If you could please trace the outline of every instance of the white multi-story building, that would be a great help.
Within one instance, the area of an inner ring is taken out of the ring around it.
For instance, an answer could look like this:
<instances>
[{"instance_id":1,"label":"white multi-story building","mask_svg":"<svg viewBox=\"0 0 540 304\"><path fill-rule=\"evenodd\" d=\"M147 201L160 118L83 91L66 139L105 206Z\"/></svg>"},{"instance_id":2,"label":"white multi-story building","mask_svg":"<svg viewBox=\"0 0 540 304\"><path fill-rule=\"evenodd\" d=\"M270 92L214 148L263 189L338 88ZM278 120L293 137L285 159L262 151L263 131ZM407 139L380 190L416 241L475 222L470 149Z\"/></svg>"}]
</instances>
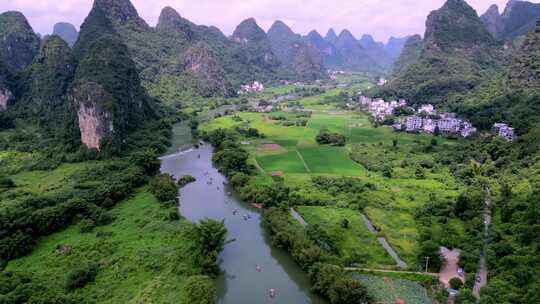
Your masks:
<instances>
[{"instance_id":1,"label":"white multi-story building","mask_svg":"<svg viewBox=\"0 0 540 304\"><path fill-rule=\"evenodd\" d=\"M504 123L495 123L493 127L493 131L496 135L501 137L507 140L508 141L514 141L516 138L515 129Z\"/></svg>"},{"instance_id":2,"label":"white multi-story building","mask_svg":"<svg viewBox=\"0 0 540 304\"><path fill-rule=\"evenodd\" d=\"M427 105L423 105L418 109L418 113L424 113L428 115L434 115L435 113L435 109L433 105L431 104L425 104Z\"/></svg>"},{"instance_id":3,"label":"white multi-story building","mask_svg":"<svg viewBox=\"0 0 540 304\"><path fill-rule=\"evenodd\" d=\"M254 81L252 84L242 85L239 91L238 90L238 94L247 94L251 93L262 92L264 89L264 85L261 83L257 81Z\"/></svg>"},{"instance_id":4,"label":"white multi-story building","mask_svg":"<svg viewBox=\"0 0 540 304\"><path fill-rule=\"evenodd\" d=\"M434 133L437 126L437 124L435 120L431 119L423 119L423 125L422 127L424 132L429 133Z\"/></svg>"},{"instance_id":5,"label":"white multi-story building","mask_svg":"<svg viewBox=\"0 0 540 304\"><path fill-rule=\"evenodd\" d=\"M465 138L469 137L473 135L477 132L477 129L469 122L464 121L462 124L462 127L460 132L461 136Z\"/></svg>"},{"instance_id":6,"label":"white multi-story building","mask_svg":"<svg viewBox=\"0 0 540 304\"><path fill-rule=\"evenodd\" d=\"M459 132L461 128L461 120L454 118L445 118L440 120L439 120L437 124L438 127L440 132L445 133L451 133L449 134L459 133Z\"/></svg>"},{"instance_id":7,"label":"white multi-story building","mask_svg":"<svg viewBox=\"0 0 540 304\"><path fill-rule=\"evenodd\" d=\"M418 116L411 116L407 118L406 123L406 131L409 132L413 132L420 131L422 127L422 118Z\"/></svg>"}]
</instances>

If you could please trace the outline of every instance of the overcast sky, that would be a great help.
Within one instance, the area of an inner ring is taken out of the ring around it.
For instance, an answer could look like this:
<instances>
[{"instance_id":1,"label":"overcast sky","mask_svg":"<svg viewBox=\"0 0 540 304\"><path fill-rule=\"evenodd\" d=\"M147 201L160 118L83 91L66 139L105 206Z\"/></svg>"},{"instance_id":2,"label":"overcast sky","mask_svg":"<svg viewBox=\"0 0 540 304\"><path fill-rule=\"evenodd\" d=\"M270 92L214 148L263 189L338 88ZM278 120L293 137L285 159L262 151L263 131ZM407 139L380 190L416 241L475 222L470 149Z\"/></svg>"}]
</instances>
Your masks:
<instances>
[{"instance_id":1,"label":"overcast sky","mask_svg":"<svg viewBox=\"0 0 540 304\"><path fill-rule=\"evenodd\" d=\"M255 17L261 27L268 29L275 19L279 19L291 26L295 32L305 34L316 28L323 36L331 26L338 32L345 28L349 29L354 35L359 37L365 33L371 34L378 40L386 41L390 36L398 37L416 33L423 34L425 21L429 12L443 5L445 0L291 0L132 0L140 15L151 25L155 25L161 10L164 6L174 7L183 16L198 24L215 25L228 35L232 33L237 24L248 17ZM15 10L23 12L29 20L35 31L44 34L51 33L54 23L61 21L69 22L79 27L91 8L93 0L0 0L0 12ZM501 11L505 7L507 0L467 0L481 15L492 4L498 4Z\"/></svg>"}]
</instances>

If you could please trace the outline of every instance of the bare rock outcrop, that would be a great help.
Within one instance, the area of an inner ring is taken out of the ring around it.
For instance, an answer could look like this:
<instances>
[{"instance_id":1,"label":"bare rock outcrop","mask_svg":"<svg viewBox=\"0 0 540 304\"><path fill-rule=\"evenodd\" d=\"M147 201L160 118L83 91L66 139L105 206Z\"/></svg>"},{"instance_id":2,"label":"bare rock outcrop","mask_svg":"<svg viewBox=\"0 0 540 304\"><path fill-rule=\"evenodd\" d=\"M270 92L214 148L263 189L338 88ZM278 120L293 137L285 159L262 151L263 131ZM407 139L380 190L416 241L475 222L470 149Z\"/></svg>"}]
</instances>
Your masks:
<instances>
[{"instance_id":1,"label":"bare rock outcrop","mask_svg":"<svg viewBox=\"0 0 540 304\"><path fill-rule=\"evenodd\" d=\"M108 101L112 102L112 98L104 89L100 84L89 82L77 87L74 91L74 96L75 102L78 106L77 113L78 121L81 137L81 142L89 148L100 149L101 142L105 139L112 138L114 132L113 115L110 110L103 107Z\"/></svg>"}]
</instances>

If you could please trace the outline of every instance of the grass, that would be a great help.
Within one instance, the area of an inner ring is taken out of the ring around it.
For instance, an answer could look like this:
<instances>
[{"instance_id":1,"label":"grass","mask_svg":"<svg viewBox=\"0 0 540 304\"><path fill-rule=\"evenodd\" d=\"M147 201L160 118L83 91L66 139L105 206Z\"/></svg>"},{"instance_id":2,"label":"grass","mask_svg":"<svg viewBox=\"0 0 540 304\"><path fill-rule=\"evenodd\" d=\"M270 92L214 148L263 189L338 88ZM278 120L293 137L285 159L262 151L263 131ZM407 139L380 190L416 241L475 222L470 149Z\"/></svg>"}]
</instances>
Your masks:
<instances>
[{"instance_id":1,"label":"grass","mask_svg":"<svg viewBox=\"0 0 540 304\"><path fill-rule=\"evenodd\" d=\"M11 178L19 189L26 190L35 193L44 193L57 190L61 188L69 187L71 186L70 179L71 176L80 172L90 170L98 165L98 162L88 161L87 162L75 163L68 163L60 165L58 168L50 171L27 171L11 176Z\"/></svg>"},{"instance_id":2,"label":"grass","mask_svg":"<svg viewBox=\"0 0 540 304\"><path fill-rule=\"evenodd\" d=\"M301 160L297 155L296 151L287 151L286 153L282 153L278 154L261 156L262 157L257 157L257 162L263 167L266 172L275 172L279 171L285 173L307 173L306 169Z\"/></svg>"},{"instance_id":3,"label":"grass","mask_svg":"<svg viewBox=\"0 0 540 304\"><path fill-rule=\"evenodd\" d=\"M6 270L31 273L35 281L41 282L48 291L56 293L64 293L63 288L67 273L76 266L86 263L99 263L99 271L95 281L72 293L99 303L178 303L182 293L182 284L187 275L196 274L197 269L192 262L193 253L189 249L192 244L189 234L191 224L184 220L171 222L164 220L167 210L161 208L155 197L145 190L141 190L134 197L119 204L112 210L115 220L111 225L96 228L92 233L81 233L79 225L73 225L65 230L40 239L38 245L30 255L9 262ZM69 248L65 253L56 252L59 245Z\"/></svg>"},{"instance_id":4,"label":"grass","mask_svg":"<svg viewBox=\"0 0 540 304\"><path fill-rule=\"evenodd\" d=\"M350 159L346 150L346 149L340 147L318 146L313 147L299 148L298 150L311 170L312 173L321 174L334 174L348 176L356 176L365 174L365 170L359 165Z\"/></svg>"},{"instance_id":5,"label":"grass","mask_svg":"<svg viewBox=\"0 0 540 304\"><path fill-rule=\"evenodd\" d=\"M310 206L302 206L297 209L309 225L317 225L322 229L333 239L338 240L341 256L351 260L352 262L360 264L367 267L388 266L394 265L394 261L377 241L376 236L369 232L358 212L350 209L341 208ZM346 218L349 222L349 227L346 229L341 227L341 221Z\"/></svg>"},{"instance_id":6,"label":"grass","mask_svg":"<svg viewBox=\"0 0 540 304\"><path fill-rule=\"evenodd\" d=\"M419 236L416 223L411 212L388 208L384 208L366 207L365 211L368 217L372 220L376 227L388 241L401 257L411 267L415 266L416 254L418 247L418 240Z\"/></svg>"},{"instance_id":7,"label":"grass","mask_svg":"<svg viewBox=\"0 0 540 304\"><path fill-rule=\"evenodd\" d=\"M353 277L361 282L375 298L376 302L385 303L395 303L399 299L405 300L405 303L410 304L431 304L432 302L429 298L426 289L420 284L413 281L390 277L361 274L353 274Z\"/></svg>"}]
</instances>

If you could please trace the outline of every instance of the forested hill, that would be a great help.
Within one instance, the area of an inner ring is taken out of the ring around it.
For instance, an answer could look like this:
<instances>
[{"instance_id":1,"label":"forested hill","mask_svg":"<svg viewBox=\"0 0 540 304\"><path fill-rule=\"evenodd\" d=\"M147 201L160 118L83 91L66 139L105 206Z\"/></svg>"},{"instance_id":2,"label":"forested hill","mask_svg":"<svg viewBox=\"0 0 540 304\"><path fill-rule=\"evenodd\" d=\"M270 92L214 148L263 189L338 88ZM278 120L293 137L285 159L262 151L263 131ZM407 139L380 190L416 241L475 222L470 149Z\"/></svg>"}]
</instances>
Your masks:
<instances>
[{"instance_id":1,"label":"forested hill","mask_svg":"<svg viewBox=\"0 0 540 304\"><path fill-rule=\"evenodd\" d=\"M504 57L502 44L498 44L487 30L473 8L468 5L464 0L449 0L438 10L431 12L426 21L426 30L422 44L422 51L417 61L406 68L399 71L381 91L382 95L399 97L408 99L414 103L432 103L442 105L447 104L452 95L464 93L474 88L487 79L502 71L502 65Z\"/></svg>"}]
</instances>

